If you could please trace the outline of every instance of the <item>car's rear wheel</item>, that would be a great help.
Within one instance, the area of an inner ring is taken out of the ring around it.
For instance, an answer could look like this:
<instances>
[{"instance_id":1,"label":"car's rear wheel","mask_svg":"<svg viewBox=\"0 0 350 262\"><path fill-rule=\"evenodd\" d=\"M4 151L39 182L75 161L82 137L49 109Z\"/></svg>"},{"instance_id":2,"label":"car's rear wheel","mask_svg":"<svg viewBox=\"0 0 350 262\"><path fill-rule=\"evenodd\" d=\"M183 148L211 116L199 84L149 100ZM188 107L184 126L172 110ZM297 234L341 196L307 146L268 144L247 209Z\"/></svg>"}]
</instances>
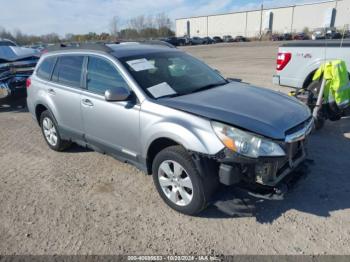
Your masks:
<instances>
[{"instance_id":1,"label":"car's rear wheel","mask_svg":"<svg viewBox=\"0 0 350 262\"><path fill-rule=\"evenodd\" d=\"M67 148L71 145L70 141L63 140L60 135L58 128L58 126L54 118L50 112L50 111L46 110L41 114L40 119L40 124L42 132L46 142L51 149L57 151L62 151Z\"/></svg>"},{"instance_id":2,"label":"car's rear wheel","mask_svg":"<svg viewBox=\"0 0 350 262\"><path fill-rule=\"evenodd\" d=\"M205 208L211 195L214 191L208 179L207 181L200 175L191 157L183 147L179 146L171 146L161 151L154 159L152 167L154 184L163 200L172 208L179 212L189 215L193 215L197 214Z\"/></svg>"}]
</instances>

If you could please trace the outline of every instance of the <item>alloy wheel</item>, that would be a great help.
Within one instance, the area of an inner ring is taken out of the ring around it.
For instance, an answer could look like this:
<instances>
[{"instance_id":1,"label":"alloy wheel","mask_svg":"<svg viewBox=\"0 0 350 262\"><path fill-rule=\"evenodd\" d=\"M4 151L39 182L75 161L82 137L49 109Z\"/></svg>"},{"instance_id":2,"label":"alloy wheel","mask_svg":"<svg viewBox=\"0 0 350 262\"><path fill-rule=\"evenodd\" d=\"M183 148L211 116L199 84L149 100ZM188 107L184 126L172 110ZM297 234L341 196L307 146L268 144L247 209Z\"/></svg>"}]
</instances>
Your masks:
<instances>
[{"instance_id":1,"label":"alloy wheel","mask_svg":"<svg viewBox=\"0 0 350 262\"><path fill-rule=\"evenodd\" d=\"M175 161L171 160L166 160L161 163L158 170L158 180L161 188L164 193L169 200L175 204L179 206L185 206L189 205L192 200L193 196L193 186L190 177L182 165L181 165Z\"/></svg>"},{"instance_id":2,"label":"alloy wheel","mask_svg":"<svg viewBox=\"0 0 350 262\"><path fill-rule=\"evenodd\" d=\"M45 137L48 143L52 146L56 146L57 144L58 138L57 131L53 122L50 118L46 117L43 120L43 129Z\"/></svg>"}]
</instances>

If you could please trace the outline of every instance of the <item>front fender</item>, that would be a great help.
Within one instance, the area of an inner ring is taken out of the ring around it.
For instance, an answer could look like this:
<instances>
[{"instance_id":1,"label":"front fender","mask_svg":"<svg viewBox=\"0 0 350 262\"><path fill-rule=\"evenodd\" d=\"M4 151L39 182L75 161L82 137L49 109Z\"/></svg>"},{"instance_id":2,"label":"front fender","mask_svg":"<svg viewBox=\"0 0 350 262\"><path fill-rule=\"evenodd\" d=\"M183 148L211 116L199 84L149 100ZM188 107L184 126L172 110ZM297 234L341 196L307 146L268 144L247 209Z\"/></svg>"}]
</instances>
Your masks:
<instances>
[{"instance_id":1,"label":"front fender","mask_svg":"<svg viewBox=\"0 0 350 262\"><path fill-rule=\"evenodd\" d=\"M141 119L140 124L142 147L142 156L146 159L149 147L154 141L160 138L165 138L170 139L183 146L188 150L209 155L215 155L225 147L215 134L212 128L209 120L187 113L152 103L147 101L143 103L140 117Z\"/></svg>"}]
</instances>

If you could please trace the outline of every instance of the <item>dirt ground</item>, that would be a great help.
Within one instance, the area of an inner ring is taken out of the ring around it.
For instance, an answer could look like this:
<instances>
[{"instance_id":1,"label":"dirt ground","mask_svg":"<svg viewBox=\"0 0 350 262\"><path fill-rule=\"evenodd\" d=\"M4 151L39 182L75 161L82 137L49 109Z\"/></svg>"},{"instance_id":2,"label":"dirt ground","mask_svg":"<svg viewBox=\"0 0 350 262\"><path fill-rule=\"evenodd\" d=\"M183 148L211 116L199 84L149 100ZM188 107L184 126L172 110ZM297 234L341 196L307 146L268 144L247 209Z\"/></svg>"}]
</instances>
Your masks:
<instances>
[{"instance_id":1,"label":"dirt ground","mask_svg":"<svg viewBox=\"0 0 350 262\"><path fill-rule=\"evenodd\" d=\"M315 162L309 166L310 173L281 201L258 201L248 198L237 191L232 191L239 203L245 203L241 209L247 208L245 217L229 217L212 206L198 217L191 217L179 214L166 206L157 194L151 178L129 165L121 163L108 156L75 146L67 152L59 153L50 150L45 143L38 126L18 101L0 109L0 254L180 254L184 255L193 254L350 254L350 118L334 123L328 122L323 130L312 135L309 144L309 158ZM245 44L226 44L183 48L188 52L202 59L229 77L238 78L253 84L272 88L271 79L274 70L277 47L276 43L249 43Z\"/></svg>"}]
</instances>

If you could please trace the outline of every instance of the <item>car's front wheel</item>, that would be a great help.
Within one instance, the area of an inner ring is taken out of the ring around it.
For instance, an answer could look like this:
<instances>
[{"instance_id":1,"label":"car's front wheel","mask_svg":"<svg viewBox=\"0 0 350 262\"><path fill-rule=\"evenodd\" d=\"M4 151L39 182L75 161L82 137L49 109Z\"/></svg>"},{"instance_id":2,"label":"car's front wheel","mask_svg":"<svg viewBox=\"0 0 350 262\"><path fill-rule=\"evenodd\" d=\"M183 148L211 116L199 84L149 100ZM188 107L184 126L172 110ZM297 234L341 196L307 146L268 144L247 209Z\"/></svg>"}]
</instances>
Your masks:
<instances>
[{"instance_id":1,"label":"car's front wheel","mask_svg":"<svg viewBox=\"0 0 350 262\"><path fill-rule=\"evenodd\" d=\"M180 146L171 146L161 151L155 158L153 162L153 177L154 183L162 199L172 208L182 213L189 215L193 215L197 214L205 208L211 195L214 191L213 183L211 183L200 175L193 162L192 158L184 148Z\"/></svg>"},{"instance_id":2,"label":"car's front wheel","mask_svg":"<svg viewBox=\"0 0 350 262\"><path fill-rule=\"evenodd\" d=\"M56 151L61 151L69 147L71 143L68 141L62 139L59 132L57 123L56 122L50 111L46 110L41 114L40 119L40 124L43 135L45 139L45 140L50 148Z\"/></svg>"}]
</instances>

